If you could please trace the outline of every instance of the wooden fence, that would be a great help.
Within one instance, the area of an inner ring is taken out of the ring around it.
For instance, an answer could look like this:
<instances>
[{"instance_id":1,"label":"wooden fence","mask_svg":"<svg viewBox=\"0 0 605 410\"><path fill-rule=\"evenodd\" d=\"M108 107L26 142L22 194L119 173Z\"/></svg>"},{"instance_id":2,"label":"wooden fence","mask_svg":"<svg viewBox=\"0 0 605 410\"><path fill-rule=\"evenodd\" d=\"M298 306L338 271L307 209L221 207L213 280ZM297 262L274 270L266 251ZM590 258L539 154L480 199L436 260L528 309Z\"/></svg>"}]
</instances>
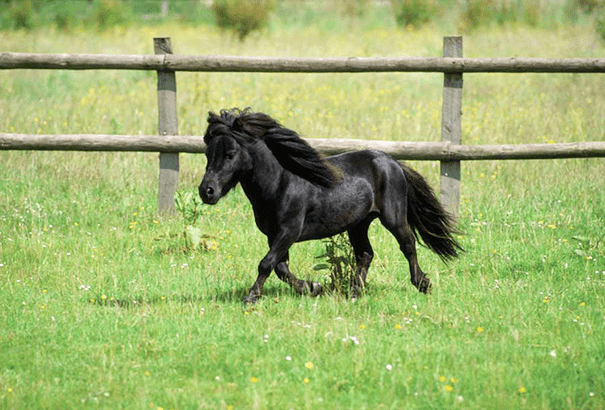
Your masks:
<instances>
[{"instance_id":1,"label":"wooden fence","mask_svg":"<svg viewBox=\"0 0 605 410\"><path fill-rule=\"evenodd\" d=\"M421 72L444 72L444 81L441 142L397 142L336 139L307 139L311 145L324 154L334 154L352 150L368 148L383 150L399 160L437 160L441 162L441 200L452 213L457 214L459 203L460 175L460 161L498 159L543 159L605 157L605 141L549 144L497 145L462 145L461 125L463 73L605 73L605 58L570 59L518 58L463 58L461 37L444 37L444 57L354 58L307 58L200 56L173 55L170 38L154 38L154 55L44 54L18 53L0 53L0 69L57 69L80 70L114 69L119 70L157 70L158 83L159 128L157 136L105 135L44 135L0 134L0 150L66 150L89 151L151 151L160 153L159 195L158 206L161 213L174 212L174 194L178 183L179 161L178 152L201 153L206 149L200 136L178 136L176 97L176 71L297 73Z\"/></svg>"}]
</instances>

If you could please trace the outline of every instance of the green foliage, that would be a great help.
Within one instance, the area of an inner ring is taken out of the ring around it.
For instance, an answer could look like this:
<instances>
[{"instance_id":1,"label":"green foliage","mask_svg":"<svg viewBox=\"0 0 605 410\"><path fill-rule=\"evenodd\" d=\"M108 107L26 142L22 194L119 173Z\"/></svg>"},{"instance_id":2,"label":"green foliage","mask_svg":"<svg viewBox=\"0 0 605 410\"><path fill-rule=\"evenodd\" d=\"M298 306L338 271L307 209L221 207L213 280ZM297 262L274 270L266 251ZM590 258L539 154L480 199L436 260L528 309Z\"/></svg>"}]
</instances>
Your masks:
<instances>
[{"instance_id":1,"label":"green foliage","mask_svg":"<svg viewBox=\"0 0 605 410\"><path fill-rule=\"evenodd\" d=\"M7 29L17 29L21 28L30 29L54 24L59 30L68 31L78 26L92 27L103 30L120 25L125 26L131 22L131 7L123 0L96 0L90 4L86 1L74 1L48 0L42 1L22 0L8 0L5 7L0 8L0 28Z\"/></svg>"},{"instance_id":2,"label":"green foliage","mask_svg":"<svg viewBox=\"0 0 605 410\"><path fill-rule=\"evenodd\" d=\"M466 30L489 26L511 24L525 25L535 27L555 28L584 21L603 6L603 0L558 0L551 2L546 2L538 0L513 0L509 1L489 0L470 0L460 4L460 23L462 28Z\"/></svg>"},{"instance_id":3,"label":"green foliage","mask_svg":"<svg viewBox=\"0 0 605 410\"><path fill-rule=\"evenodd\" d=\"M60 31L68 32L78 24L77 19L78 19L77 14L72 8L67 6L65 3L61 3L64 7L58 7L58 12L54 16L54 20L57 27Z\"/></svg>"},{"instance_id":4,"label":"green foliage","mask_svg":"<svg viewBox=\"0 0 605 410\"><path fill-rule=\"evenodd\" d=\"M596 23L597 30L601 27L604 0L554 0L550 2L539 0L427 0L391 0L391 7L385 7L385 3L366 0L330 0L323 2L303 2L296 0L277 1L273 0L219 0L215 2L185 1L169 0L168 14L161 14L161 0L101 0L85 1L39 0L1 0L4 7L0 7L0 29L32 29L52 25L63 31L69 32L77 28L103 30L118 26L125 27L132 25L153 25L168 21L207 26L217 25L225 30L234 32L241 41L251 33L266 27L271 16L273 26L280 25L289 29L303 27L329 31L350 30L354 25L372 29L385 28L394 25L410 30L431 23L447 31L460 30L467 32L478 28L511 24L547 28L555 28L572 24Z\"/></svg>"},{"instance_id":5,"label":"green foliage","mask_svg":"<svg viewBox=\"0 0 605 410\"><path fill-rule=\"evenodd\" d=\"M127 7L123 0L97 0L96 7L93 16L93 20L98 28L98 29L103 30L122 25L126 25L130 20L130 8Z\"/></svg>"},{"instance_id":6,"label":"green foliage","mask_svg":"<svg viewBox=\"0 0 605 410\"><path fill-rule=\"evenodd\" d=\"M177 191L175 194L175 209L182 217L184 226L183 235L185 237L188 248L192 250L196 250L201 247L206 248L213 246L207 242L201 228L195 226L203 212L203 204L198 195L191 191Z\"/></svg>"},{"instance_id":7,"label":"green foliage","mask_svg":"<svg viewBox=\"0 0 605 410\"><path fill-rule=\"evenodd\" d=\"M605 0L575 0L575 2L580 9L587 13L591 13L605 7Z\"/></svg>"},{"instance_id":8,"label":"green foliage","mask_svg":"<svg viewBox=\"0 0 605 410\"><path fill-rule=\"evenodd\" d=\"M605 41L605 7L601 7L595 12L596 14L596 30L598 34L603 41Z\"/></svg>"},{"instance_id":9,"label":"green foliage","mask_svg":"<svg viewBox=\"0 0 605 410\"><path fill-rule=\"evenodd\" d=\"M435 0L391 0L391 4L396 21L399 26L405 28L409 26L419 26L426 23L430 20L434 18L437 11L437 5Z\"/></svg>"},{"instance_id":10,"label":"green foliage","mask_svg":"<svg viewBox=\"0 0 605 410\"><path fill-rule=\"evenodd\" d=\"M330 285L325 287L327 290L342 294L347 295L356 268L356 264L354 252L347 235L345 234L340 234L333 237L328 238L322 241L325 247L324 252L316 258L320 259L324 259L326 262L318 263L312 268L317 271L328 270L331 281Z\"/></svg>"},{"instance_id":11,"label":"green foliage","mask_svg":"<svg viewBox=\"0 0 605 410\"><path fill-rule=\"evenodd\" d=\"M343 16L347 18L359 18L364 16L368 10L370 6L370 0L333 0L332 2L334 5L334 9Z\"/></svg>"},{"instance_id":12,"label":"green foliage","mask_svg":"<svg viewBox=\"0 0 605 410\"><path fill-rule=\"evenodd\" d=\"M252 32L261 29L267 25L270 16L275 7L275 0L217 0L213 2L212 8L215 14L217 23L220 28L230 30L235 32L241 42Z\"/></svg>"},{"instance_id":13,"label":"green foliage","mask_svg":"<svg viewBox=\"0 0 605 410\"><path fill-rule=\"evenodd\" d=\"M198 195L191 191L187 190L188 191L177 191L175 194L175 209L182 217L185 225L195 225L202 214L203 208L203 204Z\"/></svg>"},{"instance_id":14,"label":"green foliage","mask_svg":"<svg viewBox=\"0 0 605 410\"><path fill-rule=\"evenodd\" d=\"M462 11L462 24L467 28L476 28L480 26L501 25L508 23L518 23L536 26L550 14L552 14L555 9L552 4L548 4L538 0L515 0L511 1L487 0L468 0ZM558 4L556 8L559 9L567 7L567 4Z\"/></svg>"},{"instance_id":15,"label":"green foliage","mask_svg":"<svg viewBox=\"0 0 605 410\"><path fill-rule=\"evenodd\" d=\"M22 1L13 1L7 2L3 7L8 14L9 19L12 23L13 28L20 29L33 29L35 24L35 18L34 9L32 4L32 0L24 0Z\"/></svg>"}]
</instances>

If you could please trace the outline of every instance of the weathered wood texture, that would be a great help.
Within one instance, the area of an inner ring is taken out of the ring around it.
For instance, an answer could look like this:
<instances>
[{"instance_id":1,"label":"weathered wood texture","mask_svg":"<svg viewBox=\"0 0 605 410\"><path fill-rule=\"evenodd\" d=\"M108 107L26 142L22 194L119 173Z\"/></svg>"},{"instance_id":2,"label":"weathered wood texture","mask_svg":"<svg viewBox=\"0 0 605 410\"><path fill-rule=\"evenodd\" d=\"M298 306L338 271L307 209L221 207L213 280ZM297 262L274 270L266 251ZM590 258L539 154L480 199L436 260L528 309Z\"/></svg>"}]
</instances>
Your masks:
<instances>
[{"instance_id":1,"label":"weathered wood texture","mask_svg":"<svg viewBox=\"0 0 605 410\"><path fill-rule=\"evenodd\" d=\"M313 147L326 156L355 150L372 149L384 151L399 160L435 160L439 161L500 160L516 160L578 158L594 158L605 157L605 141L546 144L469 145L460 145L447 142L407 142L352 139L312 139L304 139ZM204 153L205 149L202 136L115 135L79 134L57 135L41 135L11 134L0 133L0 150L38 150L61 151L120 151L143 152Z\"/></svg>"},{"instance_id":2,"label":"weathered wood texture","mask_svg":"<svg viewBox=\"0 0 605 410\"><path fill-rule=\"evenodd\" d=\"M113 135L91 134L54 134L48 135L6 134L0 134L0 150L29 150L84 151L118 151L153 152L172 152L203 153L205 148L201 137L187 136L174 136L168 135L164 136L152 135Z\"/></svg>"},{"instance_id":3,"label":"weathered wood texture","mask_svg":"<svg viewBox=\"0 0 605 410\"><path fill-rule=\"evenodd\" d=\"M178 71L241 72L305 72L310 73L333 72L349 73L360 72L430 72L453 73L487 73L491 72L512 73L605 73L605 58L583 58L561 59L533 58L481 58L393 57L306 58L228 56L158 55L73 54L43 54L2 52L0 56L0 69L58 69L81 70L100 69Z\"/></svg>"},{"instance_id":4,"label":"weathered wood texture","mask_svg":"<svg viewBox=\"0 0 605 410\"><path fill-rule=\"evenodd\" d=\"M178 129L176 91L176 75L174 71L157 71L158 123L158 134L161 136L174 135L178 135ZM160 213L165 213L169 214L175 212L174 194L178 186L179 164L179 154L172 152L160 152L159 158L158 199L158 209ZM170 38L154 38L154 51L156 55L168 55L172 53L172 46Z\"/></svg>"},{"instance_id":5,"label":"weathered wood texture","mask_svg":"<svg viewBox=\"0 0 605 410\"><path fill-rule=\"evenodd\" d=\"M463 73L444 73L444 83L442 107L442 141L454 144L461 144L462 89L463 87ZM452 160L450 161L441 161L440 166L440 201L449 212L453 215L457 215L459 208L460 190L461 164L459 160ZM446 58L463 56L463 46L462 37L445 37L443 53Z\"/></svg>"}]
</instances>

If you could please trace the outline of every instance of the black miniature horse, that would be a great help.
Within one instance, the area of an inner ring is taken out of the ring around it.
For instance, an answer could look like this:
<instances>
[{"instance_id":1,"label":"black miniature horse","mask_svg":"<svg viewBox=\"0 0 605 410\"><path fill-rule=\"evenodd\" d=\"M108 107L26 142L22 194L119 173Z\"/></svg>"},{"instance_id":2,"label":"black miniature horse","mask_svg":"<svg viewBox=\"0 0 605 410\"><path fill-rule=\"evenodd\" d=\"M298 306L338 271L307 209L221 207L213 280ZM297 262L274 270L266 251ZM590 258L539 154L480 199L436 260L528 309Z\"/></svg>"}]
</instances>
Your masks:
<instances>
[{"instance_id":1,"label":"black miniature horse","mask_svg":"<svg viewBox=\"0 0 605 410\"><path fill-rule=\"evenodd\" d=\"M421 292L429 292L432 283L418 265L415 243L418 237L444 260L458 256L458 251L462 249L453 236L453 220L441 206L430 187L421 175L382 152L368 150L345 153L324 159L293 131L285 128L266 114L234 109L221 111L219 116L210 112L205 136L207 163L206 173L199 187L199 193L204 203L214 205L239 182L252 205L257 226L267 236L270 250L259 264L257 280L243 301L247 303L255 303L261 295L265 281L273 269L281 280L291 285L297 292L318 295L323 291L318 282L300 280L291 273L289 267L289 248L297 242L328 237L347 231L356 256L357 267L350 290L350 297L356 298L365 285L368 269L373 258L373 251L368 238L368 227L376 217L394 235L409 263L412 284Z\"/></svg>"}]
</instances>

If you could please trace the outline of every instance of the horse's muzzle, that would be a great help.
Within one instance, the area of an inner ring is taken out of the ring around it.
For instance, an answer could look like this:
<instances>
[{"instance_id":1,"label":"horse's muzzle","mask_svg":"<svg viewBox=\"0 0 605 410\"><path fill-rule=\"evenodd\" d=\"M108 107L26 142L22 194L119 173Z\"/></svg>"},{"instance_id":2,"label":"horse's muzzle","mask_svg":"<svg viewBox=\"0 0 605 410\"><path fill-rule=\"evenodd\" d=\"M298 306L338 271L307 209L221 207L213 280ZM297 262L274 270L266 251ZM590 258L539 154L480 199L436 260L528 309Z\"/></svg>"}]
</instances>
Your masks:
<instances>
[{"instance_id":1,"label":"horse's muzzle","mask_svg":"<svg viewBox=\"0 0 605 410\"><path fill-rule=\"evenodd\" d=\"M212 185L207 183L204 180L199 187L199 194L203 202L203 203L213 205L217 203L220 198L220 194Z\"/></svg>"}]
</instances>

